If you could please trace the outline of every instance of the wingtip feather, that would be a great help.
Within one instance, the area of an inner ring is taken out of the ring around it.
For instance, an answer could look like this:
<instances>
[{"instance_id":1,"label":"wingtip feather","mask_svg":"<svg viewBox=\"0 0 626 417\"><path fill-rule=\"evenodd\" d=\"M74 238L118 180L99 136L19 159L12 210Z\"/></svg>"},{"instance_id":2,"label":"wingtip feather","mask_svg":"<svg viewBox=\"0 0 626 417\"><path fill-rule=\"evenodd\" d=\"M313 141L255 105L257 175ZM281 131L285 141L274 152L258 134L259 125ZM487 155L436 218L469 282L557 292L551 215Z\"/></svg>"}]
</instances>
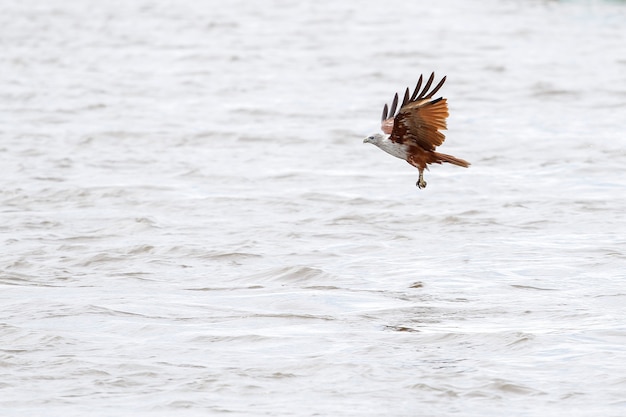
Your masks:
<instances>
[{"instance_id":1,"label":"wingtip feather","mask_svg":"<svg viewBox=\"0 0 626 417\"><path fill-rule=\"evenodd\" d=\"M409 100L409 96L410 92L409 93L409 89L407 86L405 93L402 103L401 108L405 106Z\"/></svg>"},{"instance_id":2,"label":"wingtip feather","mask_svg":"<svg viewBox=\"0 0 626 417\"><path fill-rule=\"evenodd\" d=\"M424 97L431 85L434 79L434 72L432 72L426 84L419 95L418 94L418 98L424 98Z\"/></svg>"},{"instance_id":3,"label":"wingtip feather","mask_svg":"<svg viewBox=\"0 0 626 417\"><path fill-rule=\"evenodd\" d=\"M420 76L417 83L414 91L410 99L410 101L414 101L416 98L421 86L423 79L423 75L420 74Z\"/></svg>"},{"instance_id":4,"label":"wingtip feather","mask_svg":"<svg viewBox=\"0 0 626 417\"><path fill-rule=\"evenodd\" d=\"M389 115L390 117L394 117L398 102L398 94L396 93L394 97Z\"/></svg>"}]
</instances>

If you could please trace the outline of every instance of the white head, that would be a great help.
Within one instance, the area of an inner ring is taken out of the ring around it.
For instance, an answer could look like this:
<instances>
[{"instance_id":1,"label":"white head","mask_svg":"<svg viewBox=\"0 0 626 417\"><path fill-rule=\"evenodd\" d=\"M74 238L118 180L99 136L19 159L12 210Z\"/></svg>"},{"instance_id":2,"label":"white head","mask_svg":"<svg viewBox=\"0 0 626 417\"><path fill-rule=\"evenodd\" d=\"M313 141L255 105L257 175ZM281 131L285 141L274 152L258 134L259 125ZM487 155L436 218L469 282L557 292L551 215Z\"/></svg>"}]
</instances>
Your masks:
<instances>
[{"instance_id":1,"label":"white head","mask_svg":"<svg viewBox=\"0 0 626 417\"><path fill-rule=\"evenodd\" d=\"M364 139L363 143L371 143L377 146L380 146L380 144L385 138L385 136L379 133L376 133Z\"/></svg>"}]
</instances>

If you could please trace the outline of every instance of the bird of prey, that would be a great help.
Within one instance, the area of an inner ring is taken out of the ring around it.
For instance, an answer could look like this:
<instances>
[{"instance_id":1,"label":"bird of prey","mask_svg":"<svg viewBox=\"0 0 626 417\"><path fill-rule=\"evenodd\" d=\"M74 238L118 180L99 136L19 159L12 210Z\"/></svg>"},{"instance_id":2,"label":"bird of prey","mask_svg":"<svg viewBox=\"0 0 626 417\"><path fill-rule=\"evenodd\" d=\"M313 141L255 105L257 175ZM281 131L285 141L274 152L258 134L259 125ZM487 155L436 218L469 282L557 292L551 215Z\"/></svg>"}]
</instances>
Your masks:
<instances>
[{"instance_id":1,"label":"bird of prey","mask_svg":"<svg viewBox=\"0 0 626 417\"><path fill-rule=\"evenodd\" d=\"M377 133L366 138L363 143L372 143L391 155L404 160L419 170L419 177L416 186L421 189L425 188L427 184L423 177L423 171L428 168L429 164L446 162L463 167L467 167L471 164L462 159L446 154L435 152L436 147L444 143L445 135L439 131L447 128L446 120L449 114L446 97L432 98L446 81L444 76L435 87L429 91L434 79L433 72L420 92L423 79L421 74L412 95L408 87L397 113L398 97L396 92L390 110L385 103L382 115L382 123L381 128L384 134Z\"/></svg>"}]
</instances>

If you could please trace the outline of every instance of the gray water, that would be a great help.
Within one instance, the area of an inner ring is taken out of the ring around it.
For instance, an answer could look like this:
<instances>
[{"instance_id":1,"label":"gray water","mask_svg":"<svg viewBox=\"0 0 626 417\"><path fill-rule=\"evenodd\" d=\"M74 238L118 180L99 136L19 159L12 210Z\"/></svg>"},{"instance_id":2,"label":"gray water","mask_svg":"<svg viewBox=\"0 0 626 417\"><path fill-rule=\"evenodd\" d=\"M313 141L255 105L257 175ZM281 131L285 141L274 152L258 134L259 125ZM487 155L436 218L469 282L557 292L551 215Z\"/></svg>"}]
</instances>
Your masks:
<instances>
[{"instance_id":1,"label":"gray water","mask_svg":"<svg viewBox=\"0 0 626 417\"><path fill-rule=\"evenodd\" d=\"M615 1L317 1L313 2L5 0L0 5L0 161L0 239L0 409L2 416L257 416L626 416L626 3ZM361 140L378 130L383 103L430 71L449 78L441 93L450 101L447 140L439 150L473 162L470 169L435 165L426 175L428 189L416 189L417 170Z\"/></svg>"}]
</instances>

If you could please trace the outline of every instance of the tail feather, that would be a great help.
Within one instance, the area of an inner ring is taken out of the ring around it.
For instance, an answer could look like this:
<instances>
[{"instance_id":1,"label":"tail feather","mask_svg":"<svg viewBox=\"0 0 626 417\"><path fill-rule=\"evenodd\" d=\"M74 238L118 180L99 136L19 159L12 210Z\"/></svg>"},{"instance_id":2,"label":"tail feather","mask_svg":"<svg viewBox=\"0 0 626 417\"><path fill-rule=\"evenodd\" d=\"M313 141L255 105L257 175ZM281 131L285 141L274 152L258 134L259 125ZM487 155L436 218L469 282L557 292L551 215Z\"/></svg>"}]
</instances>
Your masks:
<instances>
[{"instance_id":1,"label":"tail feather","mask_svg":"<svg viewBox=\"0 0 626 417\"><path fill-rule=\"evenodd\" d=\"M446 154L435 152L434 153L435 155L438 163L444 162L449 163L466 168L470 166L470 163L462 159L454 157L454 156Z\"/></svg>"}]
</instances>

